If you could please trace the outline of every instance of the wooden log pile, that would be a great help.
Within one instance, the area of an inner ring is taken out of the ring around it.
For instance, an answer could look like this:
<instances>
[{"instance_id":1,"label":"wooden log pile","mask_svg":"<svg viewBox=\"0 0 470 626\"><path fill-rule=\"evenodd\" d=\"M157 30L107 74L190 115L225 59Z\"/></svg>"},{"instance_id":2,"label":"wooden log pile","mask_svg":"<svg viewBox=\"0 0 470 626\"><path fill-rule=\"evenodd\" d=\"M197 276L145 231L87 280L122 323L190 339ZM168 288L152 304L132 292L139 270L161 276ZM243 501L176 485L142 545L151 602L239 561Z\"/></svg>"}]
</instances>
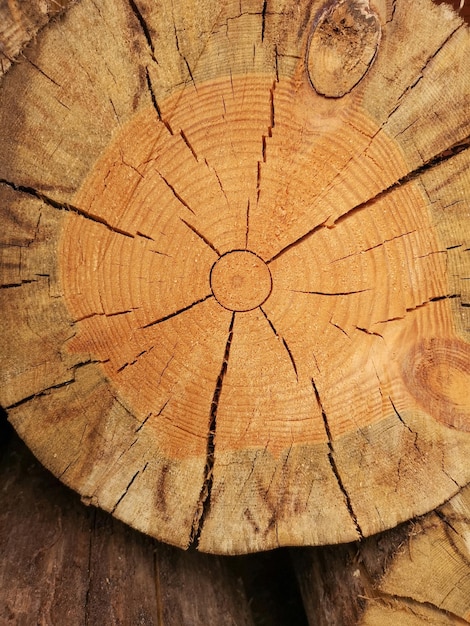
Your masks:
<instances>
[{"instance_id":1,"label":"wooden log pile","mask_svg":"<svg viewBox=\"0 0 470 626\"><path fill-rule=\"evenodd\" d=\"M467 6L428 0L350 0L203 2L148 0L32 0L28 3L0 2L0 213L0 290L2 313L0 459L0 624L326 625L470 624L470 225L470 46Z\"/></svg>"}]
</instances>

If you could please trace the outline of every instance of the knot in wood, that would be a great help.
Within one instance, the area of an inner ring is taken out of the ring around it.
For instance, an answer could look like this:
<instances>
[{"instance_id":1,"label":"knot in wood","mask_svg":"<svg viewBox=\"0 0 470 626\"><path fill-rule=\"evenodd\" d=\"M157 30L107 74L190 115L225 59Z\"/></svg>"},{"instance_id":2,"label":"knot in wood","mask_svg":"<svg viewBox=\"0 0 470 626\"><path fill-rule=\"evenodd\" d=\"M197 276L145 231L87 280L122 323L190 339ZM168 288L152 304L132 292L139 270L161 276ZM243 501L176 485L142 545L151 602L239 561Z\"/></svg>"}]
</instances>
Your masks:
<instances>
[{"instance_id":1,"label":"knot in wood","mask_svg":"<svg viewBox=\"0 0 470 626\"><path fill-rule=\"evenodd\" d=\"M329 97L337 98L346 95L364 78L376 56L381 37L381 28L378 15L371 9L369 0L339 0L324 10L320 15L312 33L307 55L307 69L311 83L319 94Z\"/></svg>"}]
</instances>

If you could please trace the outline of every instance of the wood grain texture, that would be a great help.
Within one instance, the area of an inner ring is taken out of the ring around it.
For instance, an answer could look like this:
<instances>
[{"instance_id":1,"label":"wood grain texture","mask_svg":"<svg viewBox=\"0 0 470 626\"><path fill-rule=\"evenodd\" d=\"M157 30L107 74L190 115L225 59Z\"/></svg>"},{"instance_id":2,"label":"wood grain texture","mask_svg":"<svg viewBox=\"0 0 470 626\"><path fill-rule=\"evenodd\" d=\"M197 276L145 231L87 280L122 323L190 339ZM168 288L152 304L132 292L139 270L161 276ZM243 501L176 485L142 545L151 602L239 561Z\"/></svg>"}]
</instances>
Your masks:
<instances>
[{"instance_id":1,"label":"wood grain texture","mask_svg":"<svg viewBox=\"0 0 470 626\"><path fill-rule=\"evenodd\" d=\"M470 579L468 534L470 526L469 507L470 490L467 486L460 493L434 512L375 537L367 538L363 543L312 550L295 551L294 555L295 565L306 608L312 624L329 625L386 625L398 622L407 626L430 624L443 625L470 624Z\"/></svg>"},{"instance_id":2,"label":"wood grain texture","mask_svg":"<svg viewBox=\"0 0 470 626\"><path fill-rule=\"evenodd\" d=\"M166 626L218 624L291 626L324 625L332 626L385 625L399 622L407 626L431 624L469 624L470 582L468 539L470 524L467 488L435 512L359 543L327 547L286 549L240 557L223 557L183 551L157 542L131 529L100 510L81 504L77 495L63 486L38 463L15 434L10 434L1 422L0 475L3 487L0 493L0 620L2 624L63 623L97 625L134 624Z\"/></svg>"},{"instance_id":3,"label":"wood grain texture","mask_svg":"<svg viewBox=\"0 0 470 626\"><path fill-rule=\"evenodd\" d=\"M193 625L250 626L266 624L282 626L288 622L294 626L307 626L306 617L287 551L228 558L183 551L160 543L135 531L96 508L83 506L76 494L62 485L38 463L17 436L6 427L2 417L0 424L0 547L2 557L0 564L0 623L13 626L36 624L110 625L169 626Z\"/></svg>"},{"instance_id":4,"label":"wood grain texture","mask_svg":"<svg viewBox=\"0 0 470 626\"><path fill-rule=\"evenodd\" d=\"M0 77L8 70L26 44L37 35L38 31L47 24L50 20L59 15L70 5L73 0L29 0L25 3L18 0L0 0Z\"/></svg>"},{"instance_id":5,"label":"wood grain texture","mask_svg":"<svg viewBox=\"0 0 470 626\"><path fill-rule=\"evenodd\" d=\"M3 488L1 492L0 537L2 556L0 567L1 590L0 623L29 626L33 622L39 624L100 624L158 624L152 540L132 532L118 522L94 509L87 509L64 488L58 490L56 481L40 467L17 440L13 440L2 456L1 471Z\"/></svg>"},{"instance_id":6,"label":"wood grain texture","mask_svg":"<svg viewBox=\"0 0 470 626\"><path fill-rule=\"evenodd\" d=\"M5 226L2 236L3 359L1 399L15 428L42 462L85 499L141 530L170 543L209 552L241 553L288 545L337 543L365 537L435 508L469 482L469 405L468 242L469 30L455 14L426 0L375 3L373 22L382 35L360 39L358 63L371 68L331 99L310 78L326 60L311 47L324 3L247 2L205 3L198 11L189 3L81 1L44 29L2 81L0 188Z\"/></svg>"}]
</instances>

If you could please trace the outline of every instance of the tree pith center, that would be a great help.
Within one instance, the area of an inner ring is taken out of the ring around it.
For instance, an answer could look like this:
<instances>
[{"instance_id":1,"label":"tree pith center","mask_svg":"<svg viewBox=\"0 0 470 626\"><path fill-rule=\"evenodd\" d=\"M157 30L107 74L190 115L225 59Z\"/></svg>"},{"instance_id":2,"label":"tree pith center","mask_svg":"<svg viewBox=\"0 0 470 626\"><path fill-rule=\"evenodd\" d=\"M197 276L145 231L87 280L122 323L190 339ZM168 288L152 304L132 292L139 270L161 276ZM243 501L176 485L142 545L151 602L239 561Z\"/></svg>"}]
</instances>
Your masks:
<instances>
[{"instance_id":1,"label":"tree pith center","mask_svg":"<svg viewBox=\"0 0 470 626\"><path fill-rule=\"evenodd\" d=\"M248 311L254 309L264 303L270 295L272 287L272 280L269 268L263 260L251 251L243 250L233 250L220 257L212 267L210 275L210 283L212 291L216 299L224 308L234 311Z\"/></svg>"}]
</instances>

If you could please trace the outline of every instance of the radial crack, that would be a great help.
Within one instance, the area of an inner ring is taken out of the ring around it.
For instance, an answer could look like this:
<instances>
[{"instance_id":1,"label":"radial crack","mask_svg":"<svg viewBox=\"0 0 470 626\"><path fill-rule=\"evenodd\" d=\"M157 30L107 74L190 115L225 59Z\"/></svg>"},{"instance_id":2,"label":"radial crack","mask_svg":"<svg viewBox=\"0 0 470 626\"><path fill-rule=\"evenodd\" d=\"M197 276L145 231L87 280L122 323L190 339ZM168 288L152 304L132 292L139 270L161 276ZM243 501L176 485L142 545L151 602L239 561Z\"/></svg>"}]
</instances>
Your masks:
<instances>
[{"instance_id":1,"label":"radial crack","mask_svg":"<svg viewBox=\"0 0 470 626\"><path fill-rule=\"evenodd\" d=\"M73 372L72 378L50 386L44 389L22 399L8 406L4 407L7 411L18 407L29 402L34 399L43 397L50 394L50 393L68 386L75 383L75 374L78 369L91 365L108 362L108 360L101 361L90 359L84 362L78 363L67 369Z\"/></svg>"},{"instance_id":2,"label":"radial crack","mask_svg":"<svg viewBox=\"0 0 470 626\"><path fill-rule=\"evenodd\" d=\"M30 58L26 57L27 62L33 67L42 75L57 87L62 88L62 85L60 84L37 65L33 62Z\"/></svg>"},{"instance_id":3,"label":"radial crack","mask_svg":"<svg viewBox=\"0 0 470 626\"><path fill-rule=\"evenodd\" d=\"M128 367L134 365L140 358L141 357L151 352L155 347L156 346L152 346L152 347L146 350L141 351L139 354L137 354L133 360L125 363L123 365L116 369L116 372L119 373Z\"/></svg>"},{"instance_id":4,"label":"radial crack","mask_svg":"<svg viewBox=\"0 0 470 626\"><path fill-rule=\"evenodd\" d=\"M136 231L136 235L143 238L147 240L154 241L155 241L155 239L149 235L141 232L140 231ZM157 252L156 250L155 252ZM163 254L162 252L161 254Z\"/></svg>"},{"instance_id":5,"label":"radial crack","mask_svg":"<svg viewBox=\"0 0 470 626\"><path fill-rule=\"evenodd\" d=\"M134 0L128 0L132 11L140 25L148 46L151 52L151 57L158 65L158 61L155 57L155 51L152 39L149 28L145 19L139 8Z\"/></svg>"},{"instance_id":6,"label":"radial crack","mask_svg":"<svg viewBox=\"0 0 470 626\"><path fill-rule=\"evenodd\" d=\"M300 245L304 241L314 234L319 230L326 227L327 222L329 221L331 216L328 216L323 222L317 225L310 230L306 233L294 241L283 248L272 257L265 262L268 264L272 262L291 249L296 246Z\"/></svg>"},{"instance_id":7,"label":"radial crack","mask_svg":"<svg viewBox=\"0 0 470 626\"><path fill-rule=\"evenodd\" d=\"M279 56L282 56L278 53L278 49L276 44L274 47L274 66L276 78L276 82L279 82Z\"/></svg>"},{"instance_id":8,"label":"radial crack","mask_svg":"<svg viewBox=\"0 0 470 626\"><path fill-rule=\"evenodd\" d=\"M91 313L75 319L74 323L80 322L91 318L98 317L112 317L129 314L135 311L140 309L140 307L136 307L126 310L113 312L109 313L105 312L95 313Z\"/></svg>"},{"instance_id":9,"label":"radial crack","mask_svg":"<svg viewBox=\"0 0 470 626\"><path fill-rule=\"evenodd\" d=\"M221 367L217 380L211 404L208 436L207 441L206 464L204 471L204 477L196 511L193 521L190 541L190 545L198 547L203 524L209 509L213 482L213 469L215 457L215 441L217 414L225 376L227 371L231 346L233 337L233 331L236 312L233 311L229 328L228 335Z\"/></svg>"},{"instance_id":10,"label":"radial crack","mask_svg":"<svg viewBox=\"0 0 470 626\"><path fill-rule=\"evenodd\" d=\"M155 170L156 172L167 186L179 202L194 215L196 215L194 211L184 199L180 196L176 190L166 178L157 170Z\"/></svg>"},{"instance_id":11,"label":"radial crack","mask_svg":"<svg viewBox=\"0 0 470 626\"><path fill-rule=\"evenodd\" d=\"M152 104L156 112L158 118L162 123L165 127L170 135L174 137L174 132L170 124L167 120L163 118L154 89L153 88L149 73L148 68L146 68L146 80L148 91L149 92Z\"/></svg>"},{"instance_id":12,"label":"radial crack","mask_svg":"<svg viewBox=\"0 0 470 626\"><path fill-rule=\"evenodd\" d=\"M267 129L267 133L262 135L262 160L258 161L257 166L257 200L259 201L261 190L261 179L262 163L266 163L267 156L266 152L267 144L267 139L272 137L272 133L275 125L275 111L274 98L277 81L274 80L270 88L270 118L269 125Z\"/></svg>"},{"instance_id":13,"label":"radial crack","mask_svg":"<svg viewBox=\"0 0 470 626\"><path fill-rule=\"evenodd\" d=\"M188 61L186 57L184 56L183 55L183 59L187 68L190 78L195 87L196 87L196 83L190 66Z\"/></svg>"},{"instance_id":14,"label":"radial crack","mask_svg":"<svg viewBox=\"0 0 470 626\"><path fill-rule=\"evenodd\" d=\"M198 161L198 158L196 153L192 145L183 130L181 128L180 133L180 135L182 139L191 152L195 160Z\"/></svg>"},{"instance_id":15,"label":"radial crack","mask_svg":"<svg viewBox=\"0 0 470 626\"><path fill-rule=\"evenodd\" d=\"M135 430L134 432L136 433L140 432L148 421L154 415L151 411L144 419L141 423ZM170 401L169 399L164 402L164 403L155 416L156 417L160 416Z\"/></svg>"},{"instance_id":16,"label":"radial crack","mask_svg":"<svg viewBox=\"0 0 470 626\"><path fill-rule=\"evenodd\" d=\"M63 388L72 384L75 382L75 376L70 379L62 382L51 386L38 392L24 398L10 405L5 407L5 410L9 410L14 409L36 398L39 398L47 395L54 390Z\"/></svg>"},{"instance_id":17,"label":"radial crack","mask_svg":"<svg viewBox=\"0 0 470 626\"><path fill-rule=\"evenodd\" d=\"M140 470L138 470L131 479L122 495L120 497L112 509L111 512L112 516L114 514L117 508L127 494L132 485L140 473Z\"/></svg>"},{"instance_id":18,"label":"radial crack","mask_svg":"<svg viewBox=\"0 0 470 626\"><path fill-rule=\"evenodd\" d=\"M469 136L438 154L404 176L394 183L377 194L373 197L352 208L337 218L332 222L325 224L328 228L332 228L344 221L346 219L372 205L405 184L414 181L424 173L431 170L437 166L445 162L464 151L470 148L470 136Z\"/></svg>"},{"instance_id":19,"label":"radial crack","mask_svg":"<svg viewBox=\"0 0 470 626\"><path fill-rule=\"evenodd\" d=\"M390 17L391 18L387 19L386 24L388 24L392 22L394 18L396 10L396 6L397 0L392 0L392 5L390 13Z\"/></svg>"},{"instance_id":20,"label":"radial crack","mask_svg":"<svg viewBox=\"0 0 470 626\"><path fill-rule=\"evenodd\" d=\"M415 228L412 230L395 236L385 240L375 245L368 248L362 250L356 251L348 255L338 258L330 263L335 263L346 259L359 254L363 254L370 251L386 245L386 244L398 239L411 235L417 232Z\"/></svg>"},{"instance_id":21,"label":"radial crack","mask_svg":"<svg viewBox=\"0 0 470 626\"><path fill-rule=\"evenodd\" d=\"M314 291L292 290L294 293L313 294L311 295L330 296L334 297L337 296L344 296L357 294L369 291L371 291L370 287L367 289L358 290L354 291L338 292L328 292Z\"/></svg>"},{"instance_id":22,"label":"radial crack","mask_svg":"<svg viewBox=\"0 0 470 626\"><path fill-rule=\"evenodd\" d=\"M178 31L175 21L173 17L173 22L175 39L177 51L184 63L191 81L196 88L196 83L190 66L188 61L186 57L183 53L181 49L178 35Z\"/></svg>"},{"instance_id":23,"label":"radial crack","mask_svg":"<svg viewBox=\"0 0 470 626\"><path fill-rule=\"evenodd\" d=\"M424 77L424 73L433 60L443 49L446 45L454 36L456 32L465 27L465 24L458 24L454 30L453 29L446 38L431 55L427 58L417 76L410 85L409 84L399 97L396 105L389 115L386 123L387 123L395 112L400 108L402 101ZM385 127L386 124L382 125Z\"/></svg>"},{"instance_id":24,"label":"radial crack","mask_svg":"<svg viewBox=\"0 0 470 626\"><path fill-rule=\"evenodd\" d=\"M461 298L461 294L446 294L448 295L437 296L430 299L414 306L405 309L405 313L410 313L427 306L432 303L450 299L454 299ZM398 321L404 319L405 315L401 316L398 316L383 320L376 321L372 325L384 324L389 322ZM358 330L364 330L366 329L358 328ZM465 304L461 304L461 306L466 306Z\"/></svg>"},{"instance_id":25,"label":"radial crack","mask_svg":"<svg viewBox=\"0 0 470 626\"><path fill-rule=\"evenodd\" d=\"M100 216L88 212L75 206L57 201L41 192L33 188L16 184L4 179L0 179L0 184L4 184L14 190L28 195L42 201L46 205L59 210L71 212L81 216L94 222L103 225L111 231L118 234L123 235L130 238L134 238L134 235L110 224L109 222Z\"/></svg>"},{"instance_id":26,"label":"radial crack","mask_svg":"<svg viewBox=\"0 0 470 626\"><path fill-rule=\"evenodd\" d=\"M209 299L210 298L214 297L212 293L182 308L156 320L145 325L141 327L142 329L151 327L166 321L184 312Z\"/></svg>"},{"instance_id":27,"label":"radial crack","mask_svg":"<svg viewBox=\"0 0 470 626\"><path fill-rule=\"evenodd\" d=\"M266 22L267 1L268 0L264 0L263 3L262 11L261 16L262 20L261 31L261 41L264 41Z\"/></svg>"},{"instance_id":28,"label":"radial crack","mask_svg":"<svg viewBox=\"0 0 470 626\"><path fill-rule=\"evenodd\" d=\"M397 408L391 397L389 396L388 398L395 414L403 425L409 432L414 434L415 435L417 434L413 431L411 429L399 413Z\"/></svg>"},{"instance_id":29,"label":"radial crack","mask_svg":"<svg viewBox=\"0 0 470 626\"><path fill-rule=\"evenodd\" d=\"M212 243L209 239L208 239L201 233L192 225L182 218L179 219L198 237L209 247L220 257L221 255L217 248Z\"/></svg>"},{"instance_id":30,"label":"radial crack","mask_svg":"<svg viewBox=\"0 0 470 626\"><path fill-rule=\"evenodd\" d=\"M151 99L153 105L159 119L162 120L161 110L160 109L151 81L149 73L148 68L146 68L146 80L147 86Z\"/></svg>"},{"instance_id":31,"label":"radial crack","mask_svg":"<svg viewBox=\"0 0 470 626\"><path fill-rule=\"evenodd\" d=\"M219 175L217 171L208 161L206 157L204 157L204 162L209 171L214 175L217 181L217 183L223 195L228 208L230 208L230 203L227 196L226 192L223 187L222 182Z\"/></svg>"},{"instance_id":32,"label":"radial crack","mask_svg":"<svg viewBox=\"0 0 470 626\"><path fill-rule=\"evenodd\" d=\"M341 327L337 324L335 323L330 319L329 323L336 328L342 332L345 336L349 338L349 336L347 332Z\"/></svg>"},{"instance_id":33,"label":"radial crack","mask_svg":"<svg viewBox=\"0 0 470 626\"><path fill-rule=\"evenodd\" d=\"M321 412L325 430L328 440L328 457L329 463L338 485L342 493L349 513L358 534L361 539L363 538L363 533L354 510L350 497L345 487L338 469L335 458L335 453L329 424L319 393L314 380L312 379L311 381L316 400L319 408Z\"/></svg>"},{"instance_id":34,"label":"radial crack","mask_svg":"<svg viewBox=\"0 0 470 626\"><path fill-rule=\"evenodd\" d=\"M406 308L406 313L413 312L428 305L432 303L441 301L451 299L461 298L461 294L448 294L440 296L436 296L415 306ZM391 320L386 321L394 321L394 319L403 319L399 317Z\"/></svg>"},{"instance_id":35,"label":"radial crack","mask_svg":"<svg viewBox=\"0 0 470 626\"><path fill-rule=\"evenodd\" d=\"M30 284L39 282L38 279L24 279L19 282L15 283L8 283L2 284L0 285L0 289L4 289L17 288L22 286L26 284Z\"/></svg>"},{"instance_id":36,"label":"radial crack","mask_svg":"<svg viewBox=\"0 0 470 626\"><path fill-rule=\"evenodd\" d=\"M361 327L360 327L356 325L355 328L359 331L372 336L376 336L382 338L383 340L383 336L379 333L372 331L368 330L367 328Z\"/></svg>"},{"instance_id":37,"label":"radial crack","mask_svg":"<svg viewBox=\"0 0 470 626\"><path fill-rule=\"evenodd\" d=\"M294 370L297 381L299 380L297 367L292 353L284 337L279 334L274 325L262 307L259 307L263 315L267 321L269 325L277 339L281 341L288 355Z\"/></svg>"},{"instance_id":38,"label":"radial crack","mask_svg":"<svg viewBox=\"0 0 470 626\"><path fill-rule=\"evenodd\" d=\"M398 419L402 424L410 433L410 434L414 435L414 448L419 452L420 452L419 447L417 443L418 438L418 434L417 432L412 430L411 428L405 421L397 409L391 397L389 395L389 400L395 414Z\"/></svg>"},{"instance_id":39,"label":"radial crack","mask_svg":"<svg viewBox=\"0 0 470 626\"><path fill-rule=\"evenodd\" d=\"M359 212L373 205L405 184L414 181L424 173L447 161L457 155L470 148L470 136L453 145L427 161L424 164L410 172L391 185L380 192L373 197L353 207L335 219L331 221L331 216L327 217L323 222L315 226L307 232L283 248L266 262L268 264L276 259L292 248L298 245L323 228L333 228L347 219Z\"/></svg>"}]
</instances>

